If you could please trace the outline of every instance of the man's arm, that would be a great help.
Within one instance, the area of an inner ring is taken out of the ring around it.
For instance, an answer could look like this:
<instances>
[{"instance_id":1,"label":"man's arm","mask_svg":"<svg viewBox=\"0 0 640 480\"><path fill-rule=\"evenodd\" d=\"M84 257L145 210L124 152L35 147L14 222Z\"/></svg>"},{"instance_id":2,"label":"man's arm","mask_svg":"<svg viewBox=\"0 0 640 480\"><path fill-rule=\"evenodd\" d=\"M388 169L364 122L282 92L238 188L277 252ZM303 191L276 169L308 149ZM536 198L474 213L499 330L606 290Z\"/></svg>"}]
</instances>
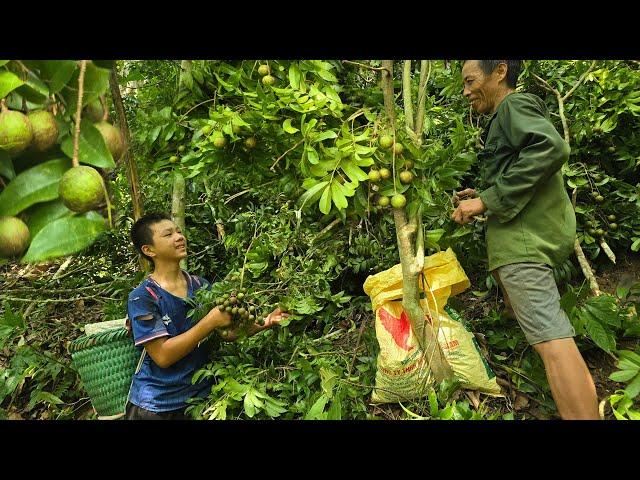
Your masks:
<instances>
[{"instance_id":1,"label":"man's arm","mask_svg":"<svg viewBox=\"0 0 640 480\"><path fill-rule=\"evenodd\" d=\"M151 340L145 343L144 347L155 363L162 368L166 368L172 365L184 357L195 349L200 341L207 337L214 329L226 326L231 323L231 316L227 313L222 313L217 307L212 310L196 324L184 333L170 338L164 337ZM147 318L140 318L141 322L147 320Z\"/></svg>"},{"instance_id":2,"label":"man's arm","mask_svg":"<svg viewBox=\"0 0 640 480\"><path fill-rule=\"evenodd\" d=\"M494 185L478 195L491 215L495 215L500 223L509 222L522 210L534 195L537 185L546 180L553 174L559 170L569 157L570 148L546 116L542 106L530 98L519 96L511 99L498 119L513 148L520 151L518 157L496 181Z\"/></svg>"}]
</instances>

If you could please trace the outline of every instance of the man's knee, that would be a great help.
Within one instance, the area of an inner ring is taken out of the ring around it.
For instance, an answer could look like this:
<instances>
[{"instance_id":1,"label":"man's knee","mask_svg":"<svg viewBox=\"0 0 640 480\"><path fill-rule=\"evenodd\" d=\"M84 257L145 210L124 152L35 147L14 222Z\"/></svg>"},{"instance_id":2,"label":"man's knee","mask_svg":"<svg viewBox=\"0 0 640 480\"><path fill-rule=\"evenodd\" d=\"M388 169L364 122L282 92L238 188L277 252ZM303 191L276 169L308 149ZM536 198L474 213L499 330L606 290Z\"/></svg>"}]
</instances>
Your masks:
<instances>
[{"instance_id":1,"label":"man's knee","mask_svg":"<svg viewBox=\"0 0 640 480\"><path fill-rule=\"evenodd\" d=\"M532 346L541 357L545 363L565 358L569 355L580 355L579 351L573 338L569 337L570 338L563 338L545 341L534 344Z\"/></svg>"}]
</instances>

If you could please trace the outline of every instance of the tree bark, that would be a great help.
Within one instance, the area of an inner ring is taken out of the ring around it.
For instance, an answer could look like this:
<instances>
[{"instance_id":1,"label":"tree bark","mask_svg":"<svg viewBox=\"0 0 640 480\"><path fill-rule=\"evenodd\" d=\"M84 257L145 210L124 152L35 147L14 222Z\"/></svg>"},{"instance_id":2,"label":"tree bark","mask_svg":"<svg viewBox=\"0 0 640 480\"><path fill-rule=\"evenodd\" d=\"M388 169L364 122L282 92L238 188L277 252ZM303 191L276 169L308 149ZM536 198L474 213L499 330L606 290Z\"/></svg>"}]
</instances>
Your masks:
<instances>
[{"instance_id":1,"label":"tree bark","mask_svg":"<svg viewBox=\"0 0 640 480\"><path fill-rule=\"evenodd\" d=\"M407 220L405 208L393 209L400 260L403 274L403 298L402 305L407 314L414 333L423 352L427 359L427 365L438 382L448 377L452 376L453 372L445 359L437 339L437 333L431 324L425 322L425 314L420 303L420 295L418 278L422 271L424 264L424 251L422 229L420 220L421 210L413 217ZM386 60L381 64L387 69L383 71L382 82L382 87L386 112L395 136L395 109L393 91L393 79L389 72L393 72L393 61Z\"/></svg>"},{"instance_id":2,"label":"tree bark","mask_svg":"<svg viewBox=\"0 0 640 480\"><path fill-rule=\"evenodd\" d=\"M118 83L116 69L111 70L109 78L110 87L116 112L117 122L124 144L124 153L119 161L123 161L125 165L127 177L132 203L133 218L136 222L143 214L143 201L139 183L137 168L135 162L130 153L130 135L119 85ZM144 257L140 256L139 261L140 270L147 271L150 269L150 264Z\"/></svg>"},{"instance_id":3,"label":"tree bark","mask_svg":"<svg viewBox=\"0 0 640 480\"><path fill-rule=\"evenodd\" d=\"M173 220L183 233L185 233L185 180L181 172L175 171L174 176L172 203L172 216ZM180 268L187 270L187 260L183 259L180 263Z\"/></svg>"}]
</instances>

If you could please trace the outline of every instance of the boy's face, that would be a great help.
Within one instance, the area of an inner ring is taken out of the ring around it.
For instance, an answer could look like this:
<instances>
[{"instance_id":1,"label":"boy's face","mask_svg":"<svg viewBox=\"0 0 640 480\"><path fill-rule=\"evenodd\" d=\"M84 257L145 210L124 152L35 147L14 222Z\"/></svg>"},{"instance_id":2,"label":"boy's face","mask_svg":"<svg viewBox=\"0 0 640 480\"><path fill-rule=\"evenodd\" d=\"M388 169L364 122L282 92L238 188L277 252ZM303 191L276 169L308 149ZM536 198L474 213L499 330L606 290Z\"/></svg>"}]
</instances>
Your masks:
<instances>
[{"instance_id":1,"label":"boy's face","mask_svg":"<svg viewBox=\"0 0 640 480\"><path fill-rule=\"evenodd\" d=\"M169 220L163 220L151 225L151 229L153 233L153 241L151 245L143 245L142 250L145 254L154 259L154 261L160 260L167 261L179 261L187 257L186 240L179 227L173 222Z\"/></svg>"}]
</instances>

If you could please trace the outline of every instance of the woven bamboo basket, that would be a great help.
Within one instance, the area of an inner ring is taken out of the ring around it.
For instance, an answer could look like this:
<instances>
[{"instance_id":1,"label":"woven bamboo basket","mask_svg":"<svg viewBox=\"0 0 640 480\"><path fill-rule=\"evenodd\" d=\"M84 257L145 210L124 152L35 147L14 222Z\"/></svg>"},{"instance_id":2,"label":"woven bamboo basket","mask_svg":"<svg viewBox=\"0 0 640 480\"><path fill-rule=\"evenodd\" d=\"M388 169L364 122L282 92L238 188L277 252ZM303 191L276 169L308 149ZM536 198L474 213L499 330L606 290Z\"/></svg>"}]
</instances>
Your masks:
<instances>
[{"instance_id":1,"label":"woven bamboo basket","mask_svg":"<svg viewBox=\"0 0 640 480\"><path fill-rule=\"evenodd\" d=\"M81 337L71 343L69 347L73 362L77 370L99 418L104 419L113 419L123 416L132 380L140 355L137 351L126 329L120 328L109 331Z\"/></svg>"}]
</instances>

